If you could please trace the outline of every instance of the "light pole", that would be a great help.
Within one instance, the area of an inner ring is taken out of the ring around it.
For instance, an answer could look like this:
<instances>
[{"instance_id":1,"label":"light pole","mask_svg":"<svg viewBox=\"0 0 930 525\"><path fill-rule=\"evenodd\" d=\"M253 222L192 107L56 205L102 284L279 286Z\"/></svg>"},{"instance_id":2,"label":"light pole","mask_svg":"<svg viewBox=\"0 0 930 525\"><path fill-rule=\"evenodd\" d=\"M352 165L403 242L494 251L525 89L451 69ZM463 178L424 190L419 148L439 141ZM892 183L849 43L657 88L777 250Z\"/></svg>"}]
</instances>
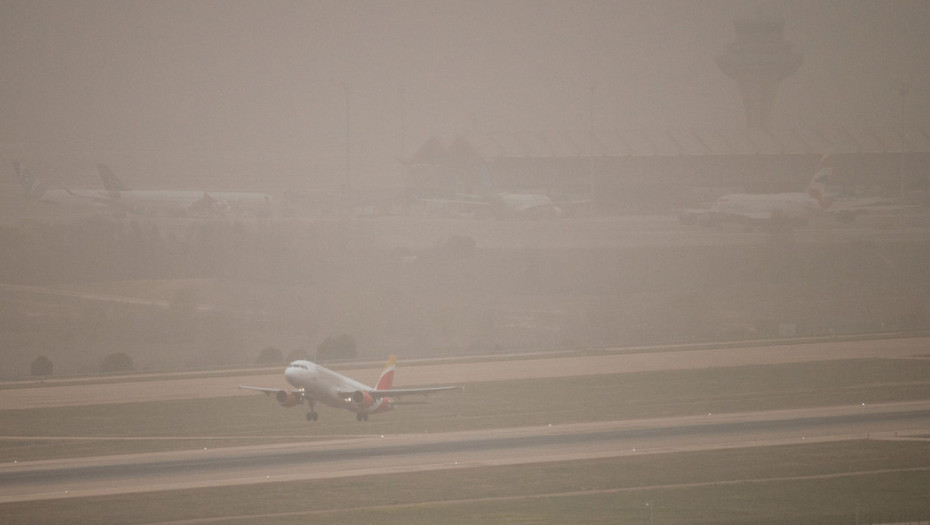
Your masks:
<instances>
[{"instance_id":1,"label":"light pole","mask_svg":"<svg viewBox=\"0 0 930 525\"><path fill-rule=\"evenodd\" d=\"M400 121L401 126L400 135L400 155L401 159L405 158L406 152L406 127L405 102L406 88L404 84L400 84L398 88L400 103Z\"/></svg>"},{"instance_id":2,"label":"light pole","mask_svg":"<svg viewBox=\"0 0 930 525\"><path fill-rule=\"evenodd\" d=\"M595 198L594 165L595 122L595 97L596 83L592 82L590 86L589 103L589 128L588 161L588 194L591 199Z\"/></svg>"},{"instance_id":3,"label":"light pole","mask_svg":"<svg viewBox=\"0 0 930 525\"><path fill-rule=\"evenodd\" d=\"M346 143L345 174L343 184L343 189L340 194L337 212L342 218L346 218L350 216L351 204L350 191L351 193L351 148L350 125L350 91L347 82L343 81L340 85L343 87L345 100L345 139Z\"/></svg>"},{"instance_id":4,"label":"light pole","mask_svg":"<svg viewBox=\"0 0 930 525\"><path fill-rule=\"evenodd\" d=\"M350 167L351 150L350 131L350 93L349 88L346 82L342 82L342 86L344 90L345 100L345 125L346 147L346 168L344 185L346 194L350 191L351 186Z\"/></svg>"},{"instance_id":5,"label":"light pole","mask_svg":"<svg viewBox=\"0 0 930 525\"><path fill-rule=\"evenodd\" d=\"M901 81L898 88L898 94L900 98L900 133L904 134L906 130L908 121L907 106L907 99L910 88L910 83L908 79ZM899 160L898 164L899 176L899 196L903 197L905 182L903 161Z\"/></svg>"}]
</instances>

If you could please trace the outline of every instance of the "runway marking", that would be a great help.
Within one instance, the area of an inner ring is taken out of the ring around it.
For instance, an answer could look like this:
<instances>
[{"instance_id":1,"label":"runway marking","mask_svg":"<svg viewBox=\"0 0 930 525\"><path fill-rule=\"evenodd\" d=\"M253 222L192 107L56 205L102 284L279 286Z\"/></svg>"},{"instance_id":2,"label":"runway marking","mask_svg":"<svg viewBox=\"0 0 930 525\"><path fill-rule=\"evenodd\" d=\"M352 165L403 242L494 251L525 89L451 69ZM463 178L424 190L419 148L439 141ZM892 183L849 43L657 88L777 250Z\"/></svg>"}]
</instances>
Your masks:
<instances>
[{"instance_id":1,"label":"runway marking","mask_svg":"<svg viewBox=\"0 0 930 525\"><path fill-rule=\"evenodd\" d=\"M546 498L567 497L650 491L657 490L728 486L742 484L757 484L790 481L804 481L866 476L886 474L930 471L930 467L909 467L911 468L885 469L801 476L758 478L655 485L557 492L534 494L414 502L384 505L360 506L348 508L329 509L246 515L229 515L220 517L200 518L179 521L153 522L146 525L189 525L231 521L232 520L250 520L307 516L356 512L404 509L418 507L432 507L467 504L505 502Z\"/></svg>"}]
</instances>

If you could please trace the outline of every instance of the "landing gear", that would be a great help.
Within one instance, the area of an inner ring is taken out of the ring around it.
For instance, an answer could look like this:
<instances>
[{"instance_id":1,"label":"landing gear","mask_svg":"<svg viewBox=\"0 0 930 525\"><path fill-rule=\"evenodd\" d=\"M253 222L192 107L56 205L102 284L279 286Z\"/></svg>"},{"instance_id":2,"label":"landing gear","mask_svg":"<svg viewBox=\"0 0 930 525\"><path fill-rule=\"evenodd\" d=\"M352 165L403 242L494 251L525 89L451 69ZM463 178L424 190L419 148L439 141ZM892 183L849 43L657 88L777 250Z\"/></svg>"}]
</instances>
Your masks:
<instances>
[{"instance_id":1,"label":"landing gear","mask_svg":"<svg viewBox=\"0 0 930 525\"><path fill-rule=\"evenodd\" d=\"M307 401L309 406L309 410L306 414L307 421L318 421L318 414L315 410L315 400L308 397Z\"/></svg>"},{"instance_id":2,"label":"landing gear","mask_svg":"<svg viewBox=\"0 0 930 525\"><path fill-rule=\"evenodd\" d=\"M368 419L368 414L358 413L356 415L357 421L361 422L362 421L367 421Z\"/></svg>"}]
</instances>

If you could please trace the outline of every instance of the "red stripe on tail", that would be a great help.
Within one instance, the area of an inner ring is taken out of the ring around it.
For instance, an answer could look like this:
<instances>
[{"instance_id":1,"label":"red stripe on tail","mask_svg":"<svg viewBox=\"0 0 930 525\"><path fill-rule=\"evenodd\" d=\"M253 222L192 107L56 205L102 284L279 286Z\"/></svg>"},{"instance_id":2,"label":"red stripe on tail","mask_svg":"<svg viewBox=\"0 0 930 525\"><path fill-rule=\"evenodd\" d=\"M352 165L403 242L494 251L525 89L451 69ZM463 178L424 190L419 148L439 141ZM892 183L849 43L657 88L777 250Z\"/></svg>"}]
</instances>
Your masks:
<instances>
[{"instance_id":1,"label":"red stripe on tail","mask_svg":"<svg viewBox=\"0 0 930 525\"><path fill-rule=\"evenodd\" d=\"M386 390L391 388L393 383L395 369L396 357L391 355L375 387L376 390Z\"/></svg>"}]
</instances>

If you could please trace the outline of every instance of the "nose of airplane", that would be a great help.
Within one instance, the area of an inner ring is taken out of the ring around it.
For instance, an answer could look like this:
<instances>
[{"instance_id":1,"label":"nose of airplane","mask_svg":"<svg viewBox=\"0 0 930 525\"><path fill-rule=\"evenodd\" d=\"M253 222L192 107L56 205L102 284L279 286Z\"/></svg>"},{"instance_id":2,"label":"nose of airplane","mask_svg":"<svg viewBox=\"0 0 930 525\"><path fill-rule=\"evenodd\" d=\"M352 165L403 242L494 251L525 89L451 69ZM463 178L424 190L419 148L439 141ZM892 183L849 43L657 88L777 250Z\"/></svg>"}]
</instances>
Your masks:
<instances>
[{"instance_id":1,"label":"nose of airplane","mask_svg":"<svg viewBox=\"0 0 930 525\"><path fill-rule=\"evenodd\" d=\"M285 369L285 378L288 383L294 386L296 386L295 382L298 375L298 369L292 366Z\"/></svg>"},{"instance_id":2,"label":"nose of airplane","mask_svg":"<svg viewBox=\"0 0 930 525\"><path fill-rule=\"evenodd\" d=\"M312 363L304 362L295 362L286 368L285 373L285 378L288 383L298 388L308 388L310 383L316 379L316 371Z\"/></svg>"}]
</instances>

